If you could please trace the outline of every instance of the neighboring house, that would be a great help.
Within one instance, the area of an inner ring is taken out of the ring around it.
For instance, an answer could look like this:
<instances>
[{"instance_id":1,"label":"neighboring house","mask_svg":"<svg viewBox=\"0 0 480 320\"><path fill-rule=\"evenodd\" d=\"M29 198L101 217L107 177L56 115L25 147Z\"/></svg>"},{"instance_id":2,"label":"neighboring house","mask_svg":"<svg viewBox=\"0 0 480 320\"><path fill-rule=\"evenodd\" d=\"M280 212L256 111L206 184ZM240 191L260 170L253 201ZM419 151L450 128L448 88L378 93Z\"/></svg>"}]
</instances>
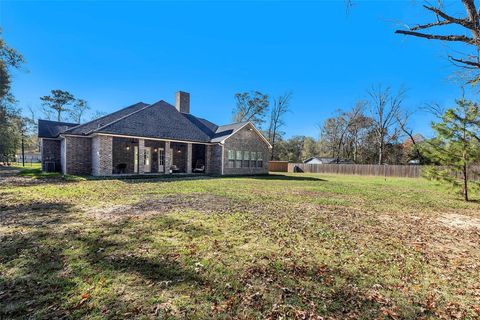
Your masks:
<instances>
[{"instance_id":1,"label":"neighboring house","mask_svg":"<svg viewBox=\"0 0 480 320\"><path fill-rule=\"evenodd\" d=\"M346 159L329 158L323 157L312 157L303 161L304 164L350 164L354 163L353 161Z\"/></svg>"},{"instance_id":2,"label":"neighboring house","mask_svg":"<svg viewBox=\"0 0 480 320\"><path fill-rule=\"evenodd\" d=\"M304 164L325 164L332 163L337 159L333 158L313 157L312 157L303 161Z\"/></svg>"},{"instance_id":3,"label":"neighboring house","mask_svg":"<svg viewBox=\"0 0 480 320\"><path fill-rule=\"evenodd\" d=\"M97 119L81 125L54 121L39 120L39 137L41 141L42 167L43 171L60 171L65 174L105 176L130 174L189 173L204 173L218 175L241 174L262 174L268 172L266 160L271 146L262 134L249 122L237 123L219 126L208 121L190 114L190 94L183 92L176 92L176 107L162 100L153 104L138 103Z\"/></svg>"}]
</instances>

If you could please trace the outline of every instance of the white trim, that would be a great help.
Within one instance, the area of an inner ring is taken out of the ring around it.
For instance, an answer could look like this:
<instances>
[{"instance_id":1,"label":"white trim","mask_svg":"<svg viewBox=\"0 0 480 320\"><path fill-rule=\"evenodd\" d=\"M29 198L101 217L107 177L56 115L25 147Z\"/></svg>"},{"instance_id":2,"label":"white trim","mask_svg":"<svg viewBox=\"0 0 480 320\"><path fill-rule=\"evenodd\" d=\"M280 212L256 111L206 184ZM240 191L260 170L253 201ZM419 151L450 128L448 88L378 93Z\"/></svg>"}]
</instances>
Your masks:
<instances>
[{"instance_id":1,"label":"white trim","mask_svg":"<svg viewBox=\"0 0 480 320\"><path fill-rule=\"evenodd\" d=\"M60 136L56 138L47 138L39 137L39 139L46 140L53 140L57 141L61 140L61 137Z\"/></svg>"},{"instance_id":2,"label":"white trim","mask_svg":"<svg viewBox=\"0 0 480 320\"><path fill-rule=\"evenodd\" d=\"M218 143L204 142L189 141L181 140L164 139L160 138L153 138L137 136L121 135L117 134L99 133L94 133L89 137L93 137L98 135L105 136L120 137L125 138L142 139L147 140L162 141L166 141L180 143L184 143L188 144L189 143L195 144L214 145Z\"/></svg>"},{"instance_id":3,"label":"white trim","mask_svg":"<svg viewBox=\"0 0 480 320\"><path fill-rule=\"evenodd\" d=\"M224 144L221 144L222 150L221 165L221 175L224 175L224 156L225 156L224 152L225 148L224 149Z\"/></svg>"},{"instance_id":4,"label":"white trim","mask_svg":"<svg viewBox=\"0 0 480 320\"><path fill-rule=\"evenodd\" d=\"M94 136L85 136L81 135L67 134L60 134L59 137L59 139L67 137L83 138L91 138Z\"/></svg>"},{"instance_id":5,"label":"white trim","mask_svg":"<svg viewBox=\"0 0 480 320\"><path fill-rule=\"evenodd\" d=\"M269 142L257 128L249 121L242 126L238 129L236 130L220 142L222 144L224 144L227 139L228 139L244 128L246 126L250 124L254 130L264 141L268 146L271 150L272 146Z\"/></svg>"},{"instance_id":6,"label":"white trim","mask_svg":"<svg viewBox=\"0 0 480 320\"><path fill-rule=\"evenodd\" d=\"M63 162L62 160L62 156L61 159L62 173L63 175L67 174L67 160L66 156L67 152L67 142L65 138L60 140L61 146L61 150L62 148L62 141L63 143Z\"/></svg>"}]
</instances>

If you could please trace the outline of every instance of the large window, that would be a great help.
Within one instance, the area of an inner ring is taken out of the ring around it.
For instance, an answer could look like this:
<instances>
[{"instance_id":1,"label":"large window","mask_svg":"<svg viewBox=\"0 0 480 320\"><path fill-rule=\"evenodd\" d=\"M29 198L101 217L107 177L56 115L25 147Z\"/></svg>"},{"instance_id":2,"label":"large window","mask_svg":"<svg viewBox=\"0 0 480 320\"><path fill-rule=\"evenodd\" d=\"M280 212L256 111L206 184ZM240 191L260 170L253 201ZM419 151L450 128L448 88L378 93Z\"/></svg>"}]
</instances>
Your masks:
<instances>
[{"instance_id":1,"label":"large window","mask_svg":"<svg viewBox=\"0 0 480 320\"><path fill-rule=\"evenodd\" d=\"M256 167L257 166L256 162L257 158L257 153L253 151L250 153L251 165L252 167Z\"/></svg>"},{"instance_id":2,"label":"large window","mask_svg":"<svg viewBox=\"0 0 480 320\"><path fill-rule=\"evenodd\" d=\"M242 162L243 158L242 155L242 151L238 151L237 149L236 154L236 166L234 167L239 168L243 167L242 166Z\"/></svg>"},{"instance_id":3,"label":"large window","mask_svg":"<svg viewBox=\"0 0 480 320\"><path fill-rule=\"evenodd\" d=\"M228 168L234 168L235 166L235 151L233 150L228 150L227 152L228 164Z\"/></svg>"},{"instance_id":4,"label":"large window","mask_svg":"<svg viewBox=\"0 0 480 320\"><path fill-rule=\"evenodd\" d=\"M242 167L249 167L250 165L250 152L248 151L244 151L243 154L244 154L243 158L243 162Z\"/></svg>"}]
</instances>

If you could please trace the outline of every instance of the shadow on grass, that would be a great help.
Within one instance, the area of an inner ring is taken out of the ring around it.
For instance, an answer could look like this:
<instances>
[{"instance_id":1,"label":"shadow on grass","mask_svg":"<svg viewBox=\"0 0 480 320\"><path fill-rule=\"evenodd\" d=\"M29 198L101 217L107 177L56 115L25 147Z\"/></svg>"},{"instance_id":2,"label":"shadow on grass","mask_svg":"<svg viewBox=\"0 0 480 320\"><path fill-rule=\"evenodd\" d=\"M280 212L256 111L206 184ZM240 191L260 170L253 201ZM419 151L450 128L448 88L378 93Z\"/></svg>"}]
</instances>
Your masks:
<instances>
[{"instance_id":1,"label":"shadow on grass","mask_svg":"<svg viewBox=\"0 0 480 320\"><path fill-rule=\"evenodd\" d=\"M112 240L115 236L130 233L135 230L134 221L126 220L118 222L98 223L98 221L84 221L79 225L81 214L65 203L35 203L25 206L2 206L0 218L0 226L13 231L0 234L0 269L2 273L0 280L0 319L51 318L81 318L92 314L122 318L126 312L140 312L125 301L122 294L114 291L105 300L101 300L95 305L83 306L82 296L85 289L80 289L79 285L90 283L92 278L101 274L110 281L124 274L136 275L153 283L168 282L170 287L187 283L193 287L205 282L191 268L185 267L179 255L167 250L165 254L147 256L139 248L148 235L148 231L138 237L128 237L126 241ZM167 217L158 217L167 219L159 224L160 229L172 228L191 235L191 239L209 232L199 227L189 228L188 223ZM144 282L140 282L145 293L151 291Z\"/></svg>"},{"instance_id":2,"label":"shadow on grass","mask_svg":"<svg viewBox=\"0 0 480 320\"><path fill-rule=\"evenodd\" d=\"M56 239L52 234L52 228L58 228L63 224L68 223L71 206L61 203L34 203L34 204L16 207L3 205L0 217L0 227L12 228L13 232L3 233L0 237L0 264L7 273L0 280L0 319L21 318L27 318L33 315L37 318L59 318L67 316L68 312L60 307L66 296L66 292L72 289L74 285L70 278L60 275L64 265L62 254L64 247L51 239Z\"/></svg>"},{"instance_id":3,"label":"shadow on grass","mask_svg":"<svg viewBox=\"0 0 480 320\"><path fill-rule=\"evenodd\" d=\"M243 175L227 176L221 178L238 178L249 179L270 180L275 180L296 181L328 181L326 180L321 178L308 176L294 175L274 174L265 174L261 175Z\"/></svg>"}]
</instances>

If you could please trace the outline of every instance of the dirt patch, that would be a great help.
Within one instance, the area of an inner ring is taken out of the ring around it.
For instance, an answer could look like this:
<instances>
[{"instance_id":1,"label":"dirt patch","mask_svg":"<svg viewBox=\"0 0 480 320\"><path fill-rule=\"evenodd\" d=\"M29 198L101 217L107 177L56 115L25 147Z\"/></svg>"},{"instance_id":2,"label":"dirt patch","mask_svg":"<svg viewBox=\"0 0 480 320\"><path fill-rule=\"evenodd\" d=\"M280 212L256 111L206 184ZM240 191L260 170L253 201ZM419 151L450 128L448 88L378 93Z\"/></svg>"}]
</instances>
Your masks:
<instances>
[{"instance_id":1,"label":"dirt patch","mask_svg":"<svg viewBox=\"0 0 480 320\"><path fill-rule=\"evenodd\" d=\"M480 219L463 215L457 214L448 214L439 218L439 222L448 227L458 229L470 229L475 228L480 229Z\"/></svg>"},{"instance_id":2,"label":"dirt patch","mask_svg":"<svg viewBox=\"0 0 480 320\"><path fill-rule=\"evenodd\" d=\"M242 211L252 211L252 207L247 204L235 201L231 199L224 197L206 194L191 194L187 195L180 195L168 196L163 198L153 199L148 199L132 205L117 205L106 207L96 208L86 211L99 219L115 219L133 217L145 217L164 214L180 210L193 210L202 212L207 214L212 213L226 213Z\"/></svg>"}]
</instances>

